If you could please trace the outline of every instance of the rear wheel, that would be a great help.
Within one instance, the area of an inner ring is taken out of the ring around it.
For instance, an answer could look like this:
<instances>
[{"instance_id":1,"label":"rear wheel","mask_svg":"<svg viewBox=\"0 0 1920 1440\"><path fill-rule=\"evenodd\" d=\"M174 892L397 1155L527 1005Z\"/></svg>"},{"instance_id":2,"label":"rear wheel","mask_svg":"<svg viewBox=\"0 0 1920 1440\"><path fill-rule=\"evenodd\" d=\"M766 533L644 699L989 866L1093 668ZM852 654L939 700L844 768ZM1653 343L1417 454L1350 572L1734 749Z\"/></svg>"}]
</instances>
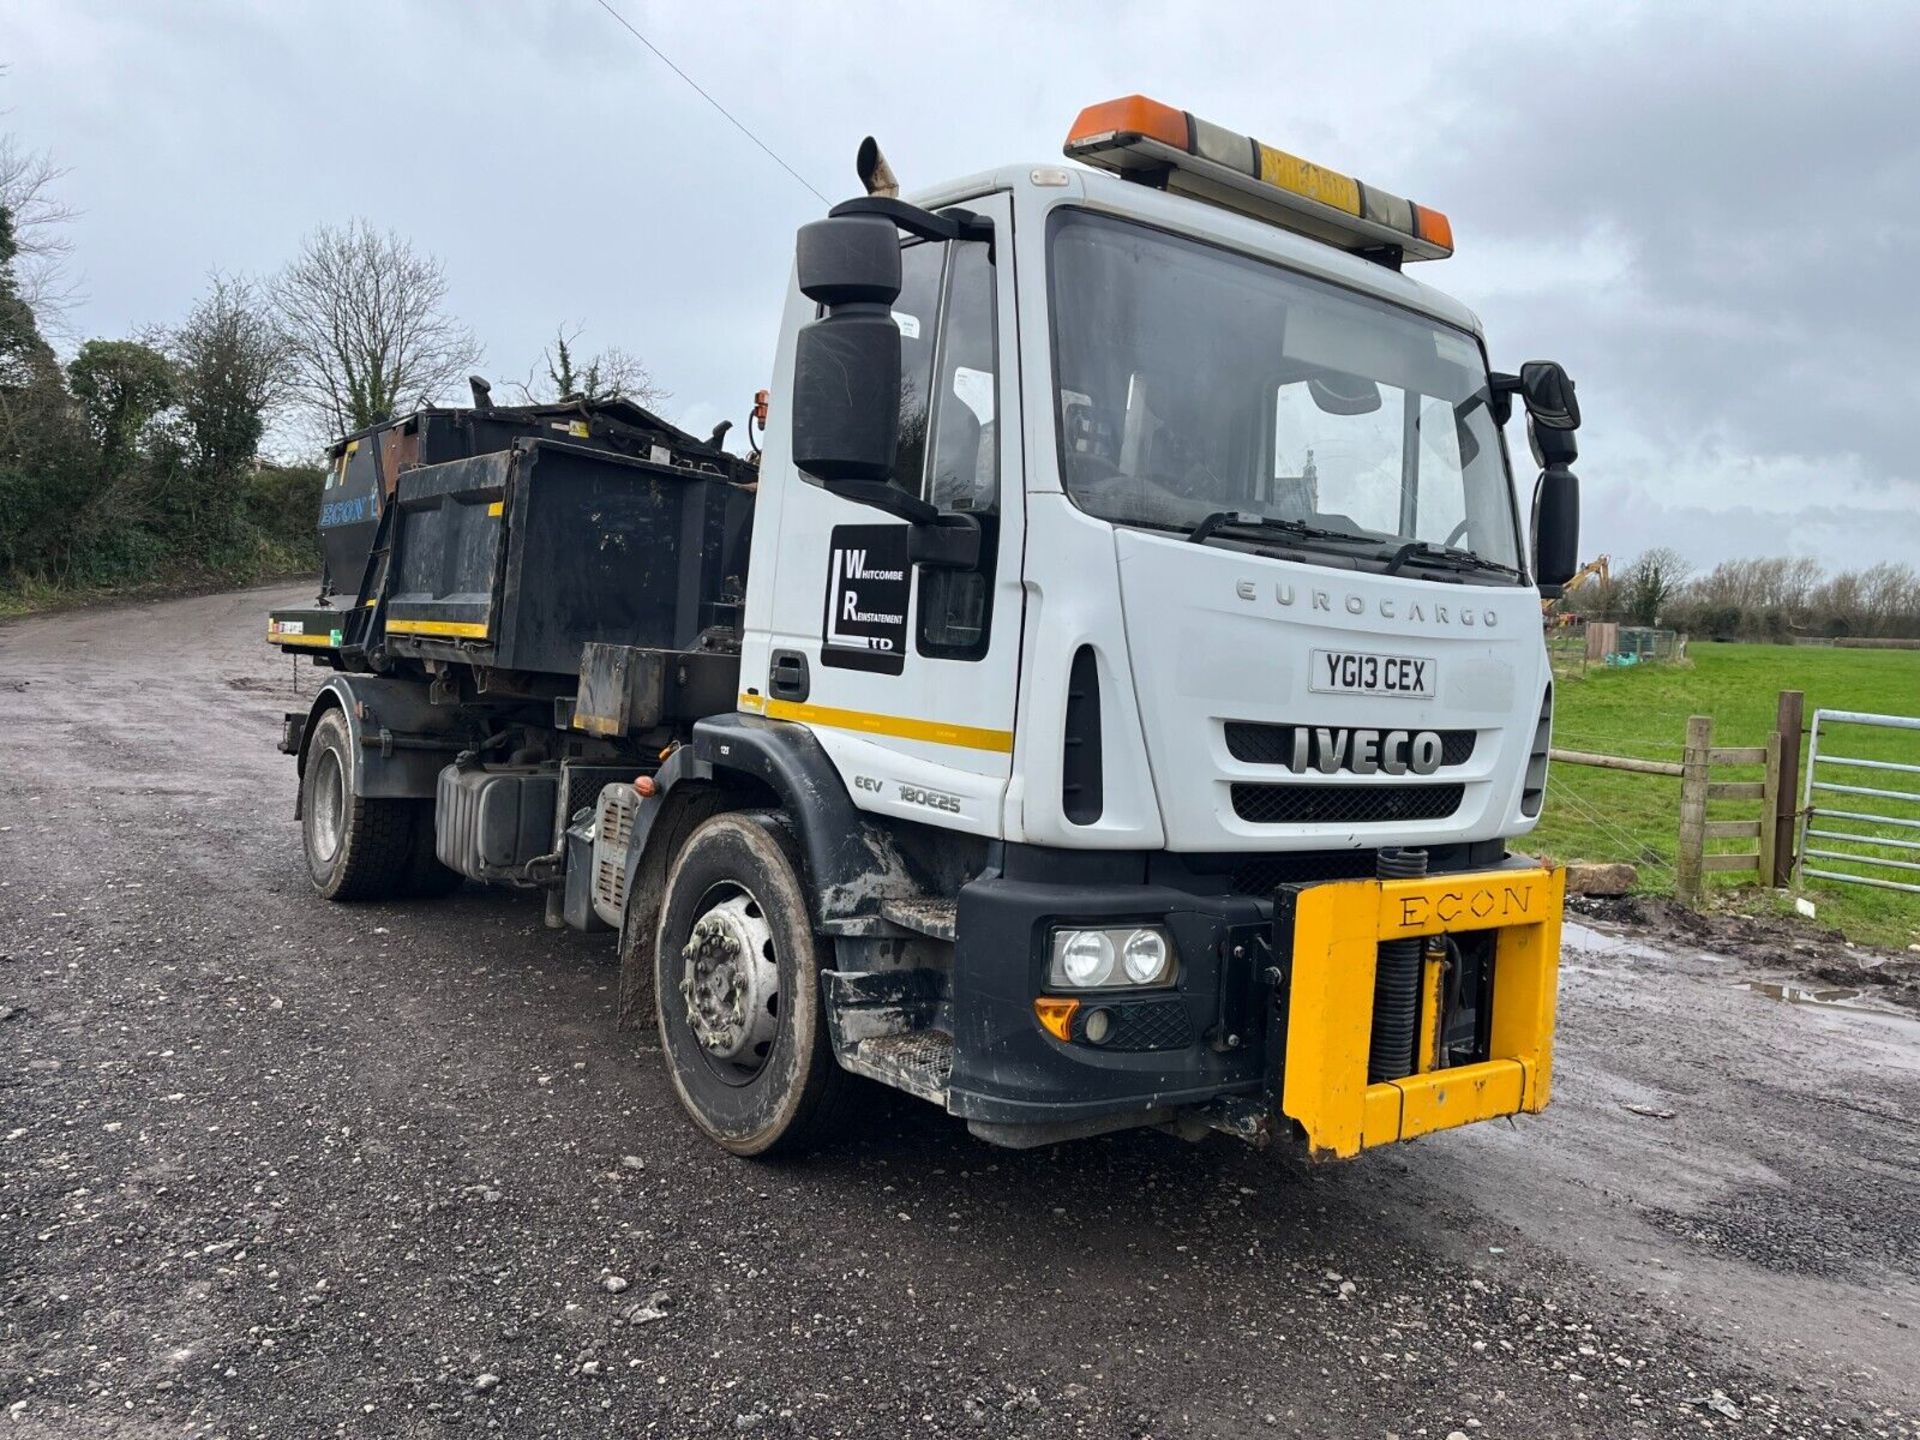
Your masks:
<instances>
[{"instance_id":1,"label":"rear wheel","mask_svg":"<svg viewBox=\"0 0 1920 1440\"><path fill-rule=\"evenodd\" d=\"M329 708L316 723L302 779L303 846L310 878L317 891L328 900L347 901L389 898L407 889L412 870L415 823L412 801L363 797L353 794L354 756L350 731L343 711Z\"/></svg>"},{"instance_id":2,"label":"rear wheel","mask_svg":"<svg viewBox=\"0 0 1920 1440\"><path fill-rule=\"evenodd\" d=\"M663 1055L678 1097L697 1126L725 1149L745 1157L790 1153L820 1142L834 1129L847 1079L833 1056L822 1007L819 957L791 838L770 812L733 812L710 817L691 835L669 871L654 949L655 1002Z\"/></svg>"}]
</instances>

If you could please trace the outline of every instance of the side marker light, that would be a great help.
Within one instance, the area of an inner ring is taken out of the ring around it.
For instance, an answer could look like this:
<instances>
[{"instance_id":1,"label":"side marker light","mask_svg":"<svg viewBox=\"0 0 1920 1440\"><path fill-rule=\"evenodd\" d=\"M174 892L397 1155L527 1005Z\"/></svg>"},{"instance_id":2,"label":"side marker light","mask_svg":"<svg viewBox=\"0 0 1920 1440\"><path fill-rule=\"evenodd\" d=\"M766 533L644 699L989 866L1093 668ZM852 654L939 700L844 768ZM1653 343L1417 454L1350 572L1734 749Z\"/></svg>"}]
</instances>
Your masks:
<instances>
[{"instance_id":1,"label":"side marker light","mask_svg":"<svg viewBox=\"0 0 1920 1440\"><path fill-rule=\"evenodd\" d=\"M1034 1011L1041 1026L1057 1039L1064 1042L1070 1039L1072 1020L1082 1004L1078 999L1047 996L1040 996L1034 1000Z\"/></svg>"}]
</instances>

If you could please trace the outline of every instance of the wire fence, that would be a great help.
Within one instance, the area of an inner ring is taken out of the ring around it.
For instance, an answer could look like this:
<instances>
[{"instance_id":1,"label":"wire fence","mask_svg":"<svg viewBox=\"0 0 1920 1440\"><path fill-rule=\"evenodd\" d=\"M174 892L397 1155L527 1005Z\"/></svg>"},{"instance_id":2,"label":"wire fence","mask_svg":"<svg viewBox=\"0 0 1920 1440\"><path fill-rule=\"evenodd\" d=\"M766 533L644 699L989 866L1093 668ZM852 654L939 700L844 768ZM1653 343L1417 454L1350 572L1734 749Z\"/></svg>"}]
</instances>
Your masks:
<instances>
[{"instance_id":1,"label":"wire fence","mask_svg":"<svg viewBox=\"0 0 1920 1440\"><path fill-rule=\"evenodd\" d=\"M1647 664L1673 663L1686 660L1688 636L1671 629L1625 625L1608 621L1594 621L1563 615L1549 615L1544 621L1546 644L1555 677L1585 676L1590 666L1617 668Z\"/></svg>"},{"instance_id":2,"label":"wire fence","mask_svg":"<svg viewBox=\"0 0 1920 1440\"><path fill-rule=\"evenodd\" d=\"M1641 868L1656 872L1660 884L1671 883L1675 868L1650 847L1644 837L1636 836L1623 829L1573 791L1556 772L1550 770L1548 788L1550 797L1608 839L1617 847L1617 853Z\"/></svg>"},{"instance_id":3,"label":"wire fence","mask_svg":"<svg viewBox=\"0 0 1920 1440\"><path fill-rule=\"evenodd\" d=\"M1594 743L1568 732L1555 732L1548 782L1549 803L1596 843L1647 871L1655 887L1670 887L1688 903L1700 901L1709 875L1745 875L1770 888L1784 887L1791 872L1803 700L1800 692L1780 692L1774 728L1763 745L1715 745L1711 716L1689 716L1683 742ZM1567 782L1561 765L1653 779L1633 779L1631 800L1614 785L1608 801L1586 798ZM1676 791L1639 789L1679 781ZM1726 805L1756 806L1744 813L1727 814ZM1661 831L1674 838L1670 850Z\"/></svg>"},{"instance_id":4,"label":"wire fence","mask_svg":"<svg viewBox=\"0 0 1920 1440\"><path fill-rule=\"evenodd\" d=\"M1673 630L1650 627L1614 625L1611 644L1607 648L1602 662L1613 667L1649 663L1666 663L1685 658L1685 637Z\"/></svg>"}]
</instances>

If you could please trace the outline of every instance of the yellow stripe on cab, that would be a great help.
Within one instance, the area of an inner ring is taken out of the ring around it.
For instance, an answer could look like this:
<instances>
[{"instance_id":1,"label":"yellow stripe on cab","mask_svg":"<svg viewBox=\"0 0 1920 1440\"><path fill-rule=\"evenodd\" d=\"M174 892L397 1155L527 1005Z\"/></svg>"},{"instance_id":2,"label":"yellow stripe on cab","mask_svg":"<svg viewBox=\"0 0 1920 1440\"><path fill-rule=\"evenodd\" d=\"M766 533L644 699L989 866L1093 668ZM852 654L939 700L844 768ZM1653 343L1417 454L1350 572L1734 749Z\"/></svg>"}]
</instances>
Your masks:
<instances>
[{"instance_id":1,"label":"yellow stripe on cab","mask_svg":"<svg viewBox=\"0 0 1920 1440\"><path fill-rule=\"evenodd\" d=\"M1009 731L766 698L752 693L739 695L740 709L770 718L995 753L1010 753L1013 747L1013 732Z\"/></svg>"}]
</instances>

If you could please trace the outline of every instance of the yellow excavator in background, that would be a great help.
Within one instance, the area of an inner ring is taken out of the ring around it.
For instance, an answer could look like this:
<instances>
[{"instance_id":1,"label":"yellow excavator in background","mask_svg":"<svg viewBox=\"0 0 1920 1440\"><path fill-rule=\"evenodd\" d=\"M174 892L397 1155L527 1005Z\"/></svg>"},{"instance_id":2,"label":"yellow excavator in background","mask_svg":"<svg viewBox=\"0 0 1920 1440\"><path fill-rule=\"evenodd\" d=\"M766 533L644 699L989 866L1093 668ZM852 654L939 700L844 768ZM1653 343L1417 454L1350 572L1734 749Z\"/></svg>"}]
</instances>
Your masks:
<instances>
[{"instance_id":1,"label":"yellow excavator in background","mask_svg":"<svg viewBox=\"0 0 1920 1440\"><path fill-rule=\"evenodd\" d=\"M1563 587L1559 600L1542 599L1542 615L1558 625L1570 625L1579 617L1569 609L1556 614L1554 608L1557 603L1564 602L1585 584L1597 580L1602 586L1611 585L1610 556L1602 553L1578 569Z\"/></svg>"}]
</instances>

